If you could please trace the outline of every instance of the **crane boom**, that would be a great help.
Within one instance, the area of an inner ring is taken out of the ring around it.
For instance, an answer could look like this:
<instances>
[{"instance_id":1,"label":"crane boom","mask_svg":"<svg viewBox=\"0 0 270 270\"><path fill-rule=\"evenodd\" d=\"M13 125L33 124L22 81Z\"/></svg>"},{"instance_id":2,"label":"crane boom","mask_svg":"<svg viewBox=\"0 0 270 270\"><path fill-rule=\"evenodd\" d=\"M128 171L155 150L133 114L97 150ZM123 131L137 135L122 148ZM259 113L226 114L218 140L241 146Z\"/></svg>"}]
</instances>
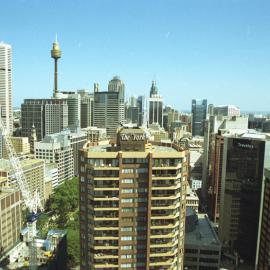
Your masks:
<instances>
[{"instance_id":1,"label":"crane boom","mask_svg":"<svg viewBox=\"0 0 270 270\"><path fill-rule=\"evenodd\" d=\"M29 270L33 270L37 269L37 255L35 242L36 232L37 213L38 209L43 210L38 191L35 191L33 195L30 190L22 168L21 163L17 155L11 140L10 136L5 127L0 116L0 135L2 134L8 155L16 182L21 192L23 200L25 205L29 210L31 214L31 218L27 222L28 233L29 251Z\"/></svg>"}]
</instances>

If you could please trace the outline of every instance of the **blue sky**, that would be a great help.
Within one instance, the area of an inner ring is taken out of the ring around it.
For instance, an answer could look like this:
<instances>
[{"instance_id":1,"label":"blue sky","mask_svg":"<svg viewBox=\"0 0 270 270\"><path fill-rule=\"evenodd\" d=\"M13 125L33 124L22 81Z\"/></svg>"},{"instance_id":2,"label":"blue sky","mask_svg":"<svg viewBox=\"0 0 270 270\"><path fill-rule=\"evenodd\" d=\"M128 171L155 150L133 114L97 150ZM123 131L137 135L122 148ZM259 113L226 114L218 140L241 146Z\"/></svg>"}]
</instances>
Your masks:
<instances>
[{"instance_id":1,"label":"blue sky","mask_svg":"<svg viewBox=\"0 0 270 270\"><path fill-rule=\"evenodd\" d=\"M181 110L190 109L192 98L208 98L208 103L221 104L235 104L243 110L270 110L270 0L264 0L119 0L53 0L25 0L17 1L1 1L0 20L0 40L7 42L13 46L13 98L15 106L19 106L25 98L43 98L52 96L53 82L53 62L49 55L56 31L62 51L62 57L59 64L59 86L60 90L88 89L92 90L94 82L98 82L102 90L106 90L108 81L115 75L119 75L126 85L126 96L148 94L150 89L152 79L156 79L160 94L164 96L165 102Z\"/></svg>"}]
</instances>

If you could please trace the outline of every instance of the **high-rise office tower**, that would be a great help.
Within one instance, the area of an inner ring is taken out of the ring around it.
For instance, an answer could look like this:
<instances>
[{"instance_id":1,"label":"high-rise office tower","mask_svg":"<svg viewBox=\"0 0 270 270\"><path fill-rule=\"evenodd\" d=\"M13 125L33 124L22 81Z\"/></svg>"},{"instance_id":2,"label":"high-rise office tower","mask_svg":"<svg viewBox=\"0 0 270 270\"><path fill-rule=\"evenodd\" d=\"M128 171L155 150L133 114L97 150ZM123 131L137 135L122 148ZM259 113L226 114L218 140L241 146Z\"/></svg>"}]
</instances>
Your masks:
<instances>
[{"instance_id":1,"label":"high-rise office tower","mask_svg":"<svg viewBox=\"0 0 270 270\"><path fill-rule=\"evenodd\" d=\"M6 127L8 132L12 134L13 128L13 119L12 96L12 50L10 45L2 42L0 44L0 105L1 113L0 113L3 123Z\"/></svg>"},{"instance_id":2,"label":"high-rise office tower","mask_svg":"<svg viewBox=\"0 0 270 270\"><path fill-rule=\"evenodd\" d=\"M120 123L120 116L119 112L120 108L119 103L119 92L102 91L102 92L95 91L94 94L94 126L100 128L106 128L108 137L111 138L115 138L117 129L119 127Z\"/></svg>"},{"instance_id":3,"label":"high-rise office tower","mask_svg":"<svg viewBox=\"0 0 270 270\"><path fill-rule=\"evenodd\" d=\"M213 109L213 114L216 115L226 116L231 117L235 116L239 117L240 115L240 109L237 107L233 105L218 105L220 106L215 106Z\"/></svg>"},{"instance_id":4,"label":"high-rise office tower","mask_svg":"<svg viewBox=\"0 0 270 270\"><path fill-rule=\"evenodd\" d=\"M158 123L161 126L159 127L163 127L163 97L159 95L158 94L158 89L155 81L152 81L151 89L150 90L149 107L148 124Z\"/></svg>"},{"instance_id":5,"label":"high-rise office tower","mask_svg":"<svg viewBox=\"0 0 270 270\"><path fill-rule=\"evenodd\" d=\"M61 100L65 99L67 103L68 107L68 126L70 130L75 130L80 127L81 121L81 96L79 93L64 91L60 92L58 92L57 97L57 98Z\"/></svg>"},{"instance_id":6,"label":"high-rise office tower","mask_svg":"<svg viewBox=\"0 0 270 270\"><path fill-rule=\"evenodd\" d=\"M139 109L137 101L137 98L135 96L131 96L133 97L130 97L129 101L126 105L126 119L127 123L139 124Z\"/></svg>"},{"instance_id":7,"label":"high-rise office tower","mask_svg":"<svg viewBox=\"0 0 270 270\"><path fill-rule=\"evenodd\" d=\"M54 86L53 97L56 98L58 93L58 59L62 58L61 57L61 51L56 37L55 43L54 41L53 46L53 47L51 51L51 56L54 60Z\"/></svg>"},{"instance_id":8,"label":"high-rise office tower","mask_svg":"<svg viewBox=\"0 0 270 270\"><path fill-rule=\"evenodd\" d=\"M139 113L139 117L137 118L139 118L138 123L139 126L143 126L146 125L147 120L146 119L146 103L145 105L146 101L145 96L138 96L137 100L137 104Z\"/></svg>"},{"instance_id":9,"label":"high-rise office tower","mask_svg":"<svg viewBox=\"0 0 270 270\"><path fill-rule=\"evenodd\" d=\"M139 108L136 106L132 107L134 106L127 106L126 111L126 119L128 123L133 123L138 125L139 121Z\"/></svg>"},{"instance_id":10,"label":"high-rise office tower","mask_svg":"<svg viewBox=\"0 0 270 270\"><path fill-rule=\"evenodd\" d=\"M125 119L125 85L122 80L121 81L119 76L114 76L112 80L109 81L108 87L108 91L111 92L118 92L119 94L118 99L119 97L119 117L120 123L124 123Z\"/></svg>"},{"instance_id":11,"label":"high-rise office tower","mask_svg":"<svg viewBox=\"0 0 270 270\"><path fill-rule=\"evenodd\" d=\"M144 131L138 128L122 128L118 133L116 146L108 145L86 146L80 152L80 220L81 270L100 269L134 269L143 270L172 269L179 270L183 269L183 257L185 221L185 209L187 178L187 153L176 146L171 144L153 144L147 143Z\"/></svg>"},{"instance_id":12,"label":"high-rise office tower","mask_svg":"<svg viewBox=\"0 0 270 270\"><path fill-rule=\"evenodd\" d=\"M256 268L254 269L263 270L268 270L270 267L270 262L269 258L270 250L270 243L269 239L270 231L270 209L269 205L270 199L270 169L268 168L266 169L265 170L265 180L263 188L264 190L263 192L264 194L261 206L261 212L259 236L259 242L257 248L256 264Z\"/></svg>"},{"instance_id":13,"label":"high-rise office tower","mask_svg":"<svg viewBox=\"0 0 270 270\"><path fill-rule=\"evenodd\" d=\"M30 148L30 152L33 153L34 153L34 145L36 141L37 143L37 138L36 129L34 125L34 123L31 130L31 134L29 138Z\"/></svg>"},{"instance_id":14,"label":"high-rise office tower","mask_svg":"<svg viewBox=\"0 0 270 270\"><path fill-rule=\"evenodd\" d=\"M36 132L37 140L39 141L43 139L47 135L60 132L64 129L68 127L68 105L67 100L63 99L25 99L23 104L21 106L21 116L22 132L22 136L29 137L30 139L33 123L37 131Z\"/></svg>"},{"instance_id":15,"label":"high-rise office tower","mask_svg":"<svg viewBox=\"0 0 270 270\"><path fill-rule=\"evenodd\" d=\"M192 136L204 136L204 121L206 120L207 106L207 100L205 99L193 99L192 102Z\"/></svg>"},{"instance_id":16,"label":"high-rise office tower","mask_svg":"<svg viewBox=\"0 0 270 270\"><path fill-rule=\"evenodd\" d=\"M269 168L270 164L269 154L270 148L270 141L262 134L250 133L242 134L237 137L233 136L224 138L221 189L220 215L219 230L219 235L224 247L228 247L235 251L244 262L248 264L254 269L255 265L255 261L260 234L259 230L261 202L263 197L264 177L264 168Z\"/></svg>"},{"instance_id":17,"label":"high-rise office tower","mask_svg":"<svg viewBox=\"0 0 270 270\"><path fill-rule=\"evenodd\" d=\"M239 129L244 134L248 127L248 118L244 116L238 117L234 116L232 117L212 114L208 116L204 123L204 143L202 181L202 195L204 199L208 198L211 205L210 208L212 209L210 215L217 223L219 216L220 188L221 178L219 171L221 167L220 163L222 159L222 145L223 140L222 138L223 134L231 134L236 132L236 134Z\"/></svg>"},{"instance_id":18,"label":"high-rise office tower","mask_svg":"<svg viewBox=\"0 0 270 270\"><path fill-rule=\"evenodd\" d=\"M89 93L84 90L78 90L78 94L80 94L81 98L81 128L86 128L92 126L93 126L93 122L94 106L94 95Z\"/></svg>"}]
</instances>

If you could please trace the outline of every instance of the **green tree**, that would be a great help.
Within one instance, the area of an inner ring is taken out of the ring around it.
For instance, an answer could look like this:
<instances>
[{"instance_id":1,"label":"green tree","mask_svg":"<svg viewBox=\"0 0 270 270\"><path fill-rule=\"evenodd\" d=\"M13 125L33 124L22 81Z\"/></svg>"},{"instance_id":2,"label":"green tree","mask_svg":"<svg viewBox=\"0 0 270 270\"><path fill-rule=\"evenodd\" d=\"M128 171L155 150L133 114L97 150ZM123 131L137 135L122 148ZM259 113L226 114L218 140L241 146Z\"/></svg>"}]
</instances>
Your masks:
<instances>
[{"instance_id":1,"label":"green tree","mask_svg":"<svg viewBox=\"0 0 270 270\"><path fill-rule=\"evenodd\" d=\"M67 245L68 259L68 263L70 267L73 267L79 265L80 261L80 242L79 229L73 230L75 229L68 228L67 233L67 239L68 247Z\"/></svg>"}]
</instances>

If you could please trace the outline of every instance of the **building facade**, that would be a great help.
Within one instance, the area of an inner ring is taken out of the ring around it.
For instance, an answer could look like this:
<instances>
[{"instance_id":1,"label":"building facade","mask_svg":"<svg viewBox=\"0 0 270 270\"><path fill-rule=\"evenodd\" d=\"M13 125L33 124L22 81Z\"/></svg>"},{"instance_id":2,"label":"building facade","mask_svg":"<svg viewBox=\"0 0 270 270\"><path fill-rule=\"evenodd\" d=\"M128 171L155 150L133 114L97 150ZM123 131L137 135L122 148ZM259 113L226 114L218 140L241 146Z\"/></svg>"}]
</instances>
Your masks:
<instances>
[{"instance_id":1,"label":"building facade","mask_svg":"<svg viewBox=\"0 0 270 270\"><path fill-rule=\"evenodd\" d=\"M68 127L68 105L67 100L63 99L25 99L23 104L21 106L21 116L22 132L22 136L31 138L31 131L34 124L36 131L37 140L40 141L47 135L59 132Z\"/></svg>"},{"instance_id":2,"label":"building facade","mask_svg":"<svg viewBox=\"0 0 270 270\"><path fill-rule=\"evenodd\" d=\"M106 140L107 138L106 128L89 127L87 128L83 128L82 131L86 133L87 139L87 141L93 142L97 142Z\"/></svg>"},{"instance_id":3,"label":"building facade","mask_svg":"<svg viewBox=\"0 0 270 270\"><path fill-rule=\"evenodd\" d=\"M94 108L94 95L89 93L84 90L78 90L78 94L80 94L81 98L81 128L86 128L92 126L93 126Z\"/></svg>"},{"instance_id":4,"label":"building facade","mask_svg":"<svg viewBox=\"0 0 270 270\"><path fill-rule=\"evenodd\" d=\"M45 137L42 141L35 143L35 159L41 159L45 161L45 163L52 163L57 164L58 172L58 184L62 184L66 180L70 180L74 175L74 162L73 151L70 140L65 132L61 132L63 133L58 133L49 135Z\"/></svg>"},{"instance_id":5,"label":"building facade","mask_svg":"<svg viewBox=\"0 0 270 270\"><path fill-rule=\"evenodd\" d=\"M72 132L68 134L68 137L70 141L73 152L74 166L74 175L78 176L79 151L87 141L87 133L82 131L80 130L82 129L77 129L77 131L76 132Z\"/></svg>"},{"instance_id":6,"label":"building facade","mask_svg":"<svg viewBox=\"0 0 270 270\"><path fill-rule=\"evenodd\" d=\"M108 92L116 92L120 94L118 96L119 100L119 119L120 123L124 123L125 119L125 85L123 81L122 80L121 81L119 76L114 76L112 80L109 81L108 88Z\"/></svg>"},{"instance_id":7,"label":"building facade","mask_svg":"<svg viewBox=\"0 0 270 270\"><path fill-rule=\"evenodd\" d=\"M185 216L185 196L187 181L187 153L170 144L166 145L150 144L146 142L143 129L125 128L118 132L117 146L103 145L86 147L80 151L80 224L81 246L81 270L102 268L119 269L147 269L151 270L160 269L183 269L183 259Z\"/></svg>"},{"instance_id":8,"label":"building facade","mask_svg":"<svg viewBox=\"0 0 270 270\"><path fill-rule=\"evenodd\" d=\"M120 106L119 99L119 92L112 92L114 91L109 92L103 91L105 92L94 92L94 126L100 128L106 128L108 138L116 138L116 131L120 124L120 114L119 110Z\"/></svg>"},{"instance_id":9,"label":"building facade","mask_svg":"<svg viewBox=\"0 0 270 270\"><path fill-rule=\"evenodd\" d=\"M62 100L66 100L68 107L68 126L70 130L73 130L81 126L81 96L79 93L64 91L61 92L58 92L57 97L58 99Z\"/></svg>"},{"instance_id":10,"label":"building facade","mask_svg":"<svg viewBox=\"0 0 270 270\"><path fill-rule=\"evenodd\" d=\"M163 127L163 97L159 95L158 96L158 91L155 80L154 82L153 80L152 85L150 90L149 105L148 120L148 124L158 123L161 126L159 127Z\"/></svg>"},{"instance_id":11,"label":"building facade","mask_svg":"<svg viewBox=\"0 0 270 270\"><path fill-rule=\"evenodd\" d=\"M230 248L238 254L240 258L252 267L255 267L255 261L257 250L257 244L259 236L259 230L261 201L263 196L264 168L270 166L270 159L269 155L270 147L270 141L266 140L264 135L260 134L250 134L246 133L236 137L228 137L224 138L222 168L221 191L219 233L220 239L224 245Z\"/></svg>"},{"instance_id":12,"label":"building facade","mask_svg":"<svg viewBox=\"0 0 270 270\"><path fill-rule=\"evenodd\" d=\"M22 160L21 161L21 166L23 170L27 183L29 190L32 195L34 195L37 190L38 192L40 197L41 203L45 203L44 194L45 190L44 175L44 161L30 158L26 158ZM19 188L18 187L17 182L15 178L14 171L9 160L5 160L4 159L0 160L0 175L1 175L8 178L9 184L13 187Z\"/></svg>"},{"instance_id":13,"label":"building facade","mask_svg":"<svg viewBox=\"0 0 270 270\"><path fill-rule=\"evenodd\" d=\"M204 134L204 121L206 120L207 106L207 100L205 99L193 99L192 102L192 136L203 136Z\"/></svg>"},{"instance_id":14,"label":"building facade","mask_svg":"<svg viewBox=\"0 0 270 270\"><path fill-rule=\"evenodd\" d=\"M270 231L270 207L269 209L270 201L270 170L268 167L265 171L264 194L261 206L261 214L260 223L259 238L256 261L256 269L259 270L268 270L270 267L270 243L269 239Z\"/></svg>"},{"instance_id":15,"label":"building facade","mask_svg":"<svg viewBox=\"0 0 270 270\"><path fill-rule=\"evenodd\" d=\"M232 117L234 116L239 117L240 115L240 109L237 107L233 105L221 105L213 108L213 111L214 115L219 115L223 116Z\"/></svg>"},{"instance_id":16,"label":"building facade","mask_svg":"<svg viewBox=\"0 0 270 270\"><path fill-rule=\"evenodd\" d=\"M138 126L145 126L146 124L146 101L145 96L138 96L137 100L137 104L139 113L139 119Z\"/></svg>"},{"instance_id":17,"label":"building facade","mask_svg":"<svg viewBox=\"0 0 270 270\"><path fill-rule=\"evenodd\" d=\"M0 206L1 204L0 213L0 258L12 247L13 247L16 242L20 240L20 230L22 229L23 223L22 211L23 207L23 202L21 196L21 192L16 189L3 189L0 193Z\"/></svg>"},{"instance_id":18,"label":"building facade","mask_svg":"<svg viewBox=\"0 0 270 270\"><path fill-rule=\"evenodd\" d=\"M220 270L221 250L221 244L215 231L207 215L205 214L198 214L191 208L187 207L186 214L186 224L185 247L185 252L184 263L185 269L192 270Z\"/></svg>"},{"instance_id":19,"label":"building facade","mask_svg":"<svg viewBox=\"0 0 270 270\"><path fill-rule=\"evenodd\" d=\"M0 113L3 123L6 127L7 130L11 135L13 131L13 118L12 95L12 50L11 45L0 42L0 105L1 113Z\"/></svg>"}]
</instances>

